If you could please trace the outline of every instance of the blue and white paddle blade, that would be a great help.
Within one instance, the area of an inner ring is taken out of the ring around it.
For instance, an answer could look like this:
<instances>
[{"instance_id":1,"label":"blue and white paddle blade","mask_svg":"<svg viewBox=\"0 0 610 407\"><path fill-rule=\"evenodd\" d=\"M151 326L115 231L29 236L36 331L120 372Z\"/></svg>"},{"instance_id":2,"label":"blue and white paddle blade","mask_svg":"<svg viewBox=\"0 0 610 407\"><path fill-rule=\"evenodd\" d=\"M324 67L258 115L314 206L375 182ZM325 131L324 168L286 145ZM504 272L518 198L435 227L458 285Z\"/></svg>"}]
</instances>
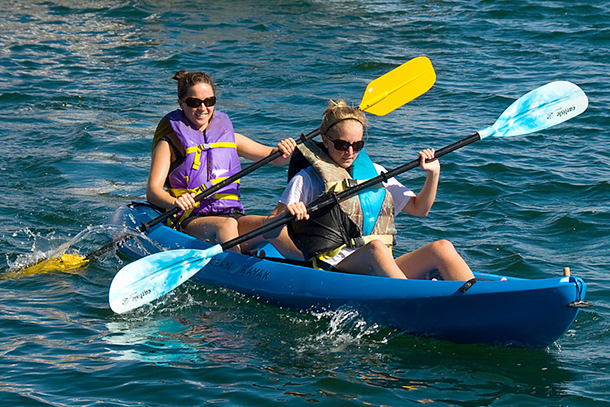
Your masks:
<instances>
[{"instance_id":1,"label":"blue and white paddle blade","mask_svg":"<svg viewBox=\"0 0 610 407\"><path fill-rule=\"evenodd\" d=\"M500 137L507 137L527 134L540 131L568 120L584 112L588 106L588 99L585 93L576 85L567 81L556 81L540 87L522 96L507 108L492 126L478 132L481 139L491 136Z\"/></svg>"},{"instance_id":2,"label":"blue and white paddle blade","mask_svg":"<svg viewBox=\"0 0 610 407\"><path fill-rule=\"evenodd\" d=\"M124 267L115 275L109 290L109 303L112 310L117 313L124 313L149 303L172 291L194 275L209 262L214 255L222 253L223 249L219 244L206 250L189 249L171 250L158 253L140 259Z\"/></svg>"}]
</instances>

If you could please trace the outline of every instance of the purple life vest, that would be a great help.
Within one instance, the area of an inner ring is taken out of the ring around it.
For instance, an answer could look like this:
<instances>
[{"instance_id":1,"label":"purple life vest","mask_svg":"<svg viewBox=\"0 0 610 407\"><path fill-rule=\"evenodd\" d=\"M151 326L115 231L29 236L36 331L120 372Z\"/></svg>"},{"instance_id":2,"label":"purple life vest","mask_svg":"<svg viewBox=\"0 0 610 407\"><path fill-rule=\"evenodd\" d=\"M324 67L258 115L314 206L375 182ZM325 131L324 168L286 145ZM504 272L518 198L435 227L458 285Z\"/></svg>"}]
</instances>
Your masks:
<instances>
[{"instance_id":1,"label":"purple life vest","mask_svg":"<svg viewBox=\"0 0 610 407\"><path fill-rule=\"evenodd\" d=\"M174 169L168 176L170 194L176 197L188 192L200 193L204 190L235 174L241 170L232 123L227 115L219 111L215 111L212 119L205 130L201 131L192 125L181 110L175 110L166 116L173 130L185 149L186 155L184 162ZM196 207L180 216L180 221L191 215L210 215L231 213L236 210L243 212L243 206L239 199L239 179L221 189L211 196L200 201Z\"/></svg>"}]
</instances>

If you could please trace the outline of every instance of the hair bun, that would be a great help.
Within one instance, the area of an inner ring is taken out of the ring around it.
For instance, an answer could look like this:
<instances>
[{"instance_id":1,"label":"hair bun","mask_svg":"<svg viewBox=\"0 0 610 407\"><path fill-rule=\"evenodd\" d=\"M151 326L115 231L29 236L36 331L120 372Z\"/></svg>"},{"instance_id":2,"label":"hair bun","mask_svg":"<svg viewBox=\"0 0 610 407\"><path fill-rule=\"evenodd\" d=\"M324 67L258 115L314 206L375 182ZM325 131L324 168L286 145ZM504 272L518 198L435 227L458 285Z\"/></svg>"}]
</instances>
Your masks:
<instances>
[{"instance_id":1,"label":"hair bun","mask_svg":"<svg viewBox=\"0 0 610 407\"><path fill-rule=\"evenodd\" d=\"M323 116L322 123L320 127L320 131L322 135L327 135L328 131L332 129L336 125L341 122L348 120L353 120L359 122L366 130L368 123L365 114L357 107L350 106L343 100L335 101L331 99L328 103L328 108L324 111Z\"/></svg>"},{"instance_id":2,"label":"hair bun","mask_svg":"<svg viewBox=\"0 0 610 407\"><path fill-rule=\"evenodd\" d=\"M332 100L331 99L328 103L331 109L334 108L339 108L346 107L348 106L346 102L343 100L336 101Z\"/></svg>"},{"instance_id":3,"label":"hair bun","mask_svg":"<svg viewBox=\"0 0 610 407\"><path fill-rule=\"evenodd\" d=\"M181 71L176 72L174 76L171 78L177 81L181 80L182 79L187 75L188 75L188 71L184 70L179 70Z\"/></svg>"}]
</instances>

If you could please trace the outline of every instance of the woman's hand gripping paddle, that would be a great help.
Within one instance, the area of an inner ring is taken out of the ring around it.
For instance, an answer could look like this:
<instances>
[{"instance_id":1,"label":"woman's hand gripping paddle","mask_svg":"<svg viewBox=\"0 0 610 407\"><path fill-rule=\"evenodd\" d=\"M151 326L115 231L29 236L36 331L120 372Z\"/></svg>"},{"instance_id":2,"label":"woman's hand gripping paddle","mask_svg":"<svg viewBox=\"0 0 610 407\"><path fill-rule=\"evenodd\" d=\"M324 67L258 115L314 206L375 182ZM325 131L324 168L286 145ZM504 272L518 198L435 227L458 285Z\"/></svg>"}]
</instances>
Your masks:
<instances>
[{"instance_id":1,"label":"woman's hand gripping paddle","mask_svg":"<svg viewBox=\"0 0 610 407\"><path fill-rule=\"evenodd\" d=\"M115 277L110 288L109 299L112 310L118 313L123 313L146 304L171 291L198 272L215 256L228 249L292 221L294 216L284 213L262 227L225 243L214 246L206 250L171 250L151 255L132 263L120 270ZM540 131L568 120L585 111L588 105L588 99L579 87L569 82L560 81L547 84L524 95L507 108L494 124L466 138L437 151L436 158L486 137L510 137ZM308 212L313 212L318 209L336 202L402 173L419 166L419 158L328 198L315 206L308 206Z\"/></svg>"},{"instance_id":2,"label":"woman's hand gripping paddle","mask_svg":"<svg viewBox=\"0 0 610 407\"><path fill-rule=\"evenodd\" d=\"M430 60L426 57L417 57L407 62L369 83L359 108L364 111L380 116L384 115L400 107L428 91L435 82L436 76ZM54 270L75 269L86 266L89 260L109 251L133 237L130 233L119 237L98 249L83 256L73 253L69 254L65 252L61 254L15 272L17 274L35 274ZM210 196L219 190L283 155L279 150L254 163L219 183L203 191L194 198L198 202ZM139 232L147 231L154 226L163 222L178 213L180 209L176 207L137 228ZM301 135L297 142L299 144L311 139L320 134L319 128L306 135Z\"/></svg>"}]
</instances>

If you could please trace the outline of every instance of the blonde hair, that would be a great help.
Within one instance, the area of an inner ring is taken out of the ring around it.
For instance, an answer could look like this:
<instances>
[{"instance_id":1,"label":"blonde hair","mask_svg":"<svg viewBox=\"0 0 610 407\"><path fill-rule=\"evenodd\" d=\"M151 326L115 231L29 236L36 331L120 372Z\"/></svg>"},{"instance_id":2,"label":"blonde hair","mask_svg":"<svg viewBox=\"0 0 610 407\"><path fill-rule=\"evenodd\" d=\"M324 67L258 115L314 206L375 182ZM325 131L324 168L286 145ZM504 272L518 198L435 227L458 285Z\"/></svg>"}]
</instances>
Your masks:
<instances>
[{"instance_id":1,"label":"blonde hair","mask_svg":"<svg viewBox=\"0 0 610 407\"><path fill-rule=\"evenodd\" d=\"M320 127L320 134L328 136L329 131L337 131L334 126L341 122L349 120L354 120L360 123L366 131L368 124L365 113L358 108L347 105L346 101L340 100L336 102L332 100L328 102L329 106L324 112L323 115L322 123Z\"/></svg>"}]
</instances>

